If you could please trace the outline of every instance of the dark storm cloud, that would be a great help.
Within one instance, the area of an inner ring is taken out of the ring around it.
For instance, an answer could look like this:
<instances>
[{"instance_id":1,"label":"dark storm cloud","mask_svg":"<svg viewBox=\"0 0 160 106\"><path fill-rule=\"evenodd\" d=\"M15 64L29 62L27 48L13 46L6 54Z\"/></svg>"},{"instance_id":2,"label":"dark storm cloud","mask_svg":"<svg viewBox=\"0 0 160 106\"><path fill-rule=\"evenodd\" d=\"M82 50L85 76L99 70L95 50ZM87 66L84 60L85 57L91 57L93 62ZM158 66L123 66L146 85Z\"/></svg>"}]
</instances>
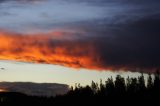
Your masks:
<instances>
[{"instance_id":1,"label":"dark storm cloud","mask_svg":"<svg viewBox=\"0 0 160 106\"><path fill-rule=\"evenodd\" d=\"M100 57L101 63L105 66L113 67L113 69L121 69L134 70L138 68L141 69L151 69L160 68L160 46L159 48L160 42L160 15L159 14L137 19L130 21L126 21L125 23L121 24L112 25L112 27L107 27L109 26L100 29L101 31L98 30L93 33L95 37L90 38L90 40L94 41L95 45ZM93 29L96 30L96 29L97 28Z\"/></svg>"},{"instance_id":2,"label":"dark storm cloud","mask_svg":"<svg viewBox=\"0 0 160 106\"><path fill-rule=\"evenodd\" d=\"M1 0L0 3L12 1L21 2L28 2L41 1L45 1L43 0Z\"/></svg>"},{"instance_id":3,"label":"dark storm cloud","mask_svg":"<svg viewBox=\"0 0 160 106\"><path fill-rule=\"evenodd\" d=\"M37 41L42 39L33 37L34 39L30 40L32 45L36 49L42 45L48 50L44 49L47 54L57 56L55 60L48 63L55 64L59 64L72 67L98 69L107 70L105 69L118 70L131 70L144 69L144 71L152 70L160 67L160 46L160 0L133 0L135 1L127 0L68 0L61 2L54 0L48 0L48 2L43 4L41 8L35 6L31 6L34 16L30 15L30 8L27 8L29 5L16 9L17 16L13 21L6 15L5 20L1 21L0 26L4 28L12 29L16 28L15 32L21 30L22 32L21 27L25 29L35 27L39 29L43 32L47 29L49 31L54 32L56 28L60 29L60 32L66 32L69 34L60 33L61 36L59 40L51 39L48 37L46 41L42 40L43 44L36 43ZM24 37L24 41L23 40L19 41L19 47L21 47L21 43L26 42L27 48L30 48L31 46L28 40ZM9 53L16 56L12 59L16 58L17 54L9 50ZM33 53L31 53L33 58L35 56L37 61L39 57ZM53 8L43 12L40 11L47 9L48 7ZM19 52L23 47L15 50ZM16 12L11 9L10 10L11 14L12 13ZM46 61L48 58L44 57L43 61ZM13 23L17 23L10 25L7 23ZM27 59L22 56L22 60ZM12 46L13 50L18 47L13 47ZM50 48L59 48L53 50ZM42 51L38 49L38 53ZM17 42L16 38L13 39ZM23 35L25 36L25 30ZM68 38L71 40L66 40ZM63 57L61 59L58 57ZM56 33L53 35L57 35ZM19 38L17 35L17 39ZM57 4L54 6L52 5Z\"/></svg>"},{"instance_id":4,"label":"dark storm cloud","mask_svg":"<svg viewBox=\"0 0 160 106\"><path fill-rule=\"evenodd\" d=\"M84 37L85 41L92 42L94 47L96 51L99 56L97 60L96 61L102 65L99 67L109 67L112 69L118 70L121 69L138 71L140 70L144 71L148 71L150 70L152 71L157 68L160 68L160 46L159 48L160 42L160 9L159 4L160 6L160 1L156 0L151 1L149 0L145 0L139 1L137 0L133 1L125 0L121 0L117 2L116 0L112 1L103 1L103 0L99 2L104 2L104 3L108 2L113 4L115 8L124 8L126 9L123 13L122 10L119 14L117 11L112 11L117 13L112 16L112 19L106 19L108 18L87 21L78 23L73 23L72 27L73 26L77 26L83 28L87 33L87 37Z\"/></svg>"},{"instance_id":5,"label":"dark storm cloud","mask_svg":"<svg viewBox=\"0 0 160 106\"><path fill-rule=\"evenodd\" d=\"M160 46L159 48L160 42L160 14L149 15L149 14L144 16L136 18L130 17L131 18L120 22L117 22L114 24L106 22L108 20L97 20L95 21L85 22L85 24L81 23L76 23L76 26L79 26L79 29L82 28L85 30L85 36L81 36L76 42L76 40L72 42L68 43L64 41L56 43L56 46L68 46L68 51L67 54L70 55L77 57L77 58L82 56L79 55L83 55L89 56L92 62L87 65L96 65L95 69L99 69L106 70L104 69L119 70L125 70L138 71L140 70L146 72L154 71L155 69L160 68ZM81 51L76 52L72 52L74 47L82 48ZM74 63L79 65L79 67L88 68L88 67L83 64L79 63ZM50 41L51 47L54 45ZM90 51L89 47L90 48L95 48ZM85 49L88 45L90 46L86 49ZM101 21L104 23L100 24L98 24L102 22ZM76 46L76 45L80 45L81 46ZM69 48L72 48L71 51ZM75 24L72 25L75 26Z\"/></svg>"}]
</instances>

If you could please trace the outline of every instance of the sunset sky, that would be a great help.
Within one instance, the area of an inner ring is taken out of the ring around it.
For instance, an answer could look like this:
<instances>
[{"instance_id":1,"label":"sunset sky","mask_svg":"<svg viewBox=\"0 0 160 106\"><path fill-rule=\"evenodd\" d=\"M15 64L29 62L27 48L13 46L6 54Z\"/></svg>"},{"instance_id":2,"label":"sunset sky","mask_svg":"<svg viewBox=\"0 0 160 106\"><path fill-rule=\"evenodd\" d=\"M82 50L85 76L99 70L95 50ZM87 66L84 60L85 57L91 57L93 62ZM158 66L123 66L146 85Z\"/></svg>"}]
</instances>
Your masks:
<instances>
[{"instance_id":1,"label":"sunset sky","mask_svg":"<svg viewBox=\"0 0 160 106\"><path fill-rule=\"evenodd\" d=\"M74 85L74 83L80 83L83 85L89 84L93 80L98 82L101 79L105 79L108 77L120 74L126 77L128 76L138 76L142 71L146 73L152 72L160 67L160 9L160 0L132 0L134 1L126 0L1 0L0 3L0 81L45 82L61 83L70 85Z\"/></svg>"}]
</instances>

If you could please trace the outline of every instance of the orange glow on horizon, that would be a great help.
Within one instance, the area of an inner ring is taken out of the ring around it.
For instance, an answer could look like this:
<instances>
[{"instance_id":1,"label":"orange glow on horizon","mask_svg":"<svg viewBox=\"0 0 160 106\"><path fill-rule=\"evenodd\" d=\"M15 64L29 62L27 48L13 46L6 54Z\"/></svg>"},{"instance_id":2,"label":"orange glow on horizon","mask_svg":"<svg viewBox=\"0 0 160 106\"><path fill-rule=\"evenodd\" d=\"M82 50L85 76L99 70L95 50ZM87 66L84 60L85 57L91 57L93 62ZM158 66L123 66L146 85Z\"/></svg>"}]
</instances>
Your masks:
<instances>
[{"instance_id":1,"label":"orange glow on horizon","mask_svg":"<svg viewBox=\"0 0 160 106\"><path fill-rule=\"evenodd\" d=\"M7 92L7 90L3 89L0 88L0 92Z\"/></svg>"}]
</instances>

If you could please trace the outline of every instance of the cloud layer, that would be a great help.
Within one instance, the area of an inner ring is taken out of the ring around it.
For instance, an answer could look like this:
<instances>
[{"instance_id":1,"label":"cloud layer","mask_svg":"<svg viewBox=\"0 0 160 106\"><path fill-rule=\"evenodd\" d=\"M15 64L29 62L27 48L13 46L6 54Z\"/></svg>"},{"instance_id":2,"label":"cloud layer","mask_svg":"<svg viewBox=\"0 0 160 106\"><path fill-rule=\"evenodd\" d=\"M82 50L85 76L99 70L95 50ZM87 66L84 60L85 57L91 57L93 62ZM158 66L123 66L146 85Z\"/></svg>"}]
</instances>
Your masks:
<instances>
[{"instance_id":1,"label":"cloud layer","mask_svg":"<svg viewBox=\"0 0 160 106\"><path fill-rule=\"evenodd\" d=\"M150 17L143 19L139 20L126 25L122 25L118 28L113 28L108 31L101 32L99 33L96 29L96 32L87 33L83 32L84 33L63 32L63 31L34 34L25 35L21 34L6 32L1 32L0 37L1 46L0 47L0 59L16 60L21 61L43 63L58 64L75 68L84 68L102 70L108 70L106 69L115 70L134 70L138 69L151 70L159 68L159 63L160 55L159 57L160 50L158 46L159 44L159 34L160 34L159 30L160 28L159 23L159 19L152 19ZM94 34L91 37L90 34ZM110 35L105 35L108 33Z\"/></svg>"},{"instance_id":2,"label":"cloud layer","mask_svg":"<svg viewBox=\"0 0 160 106\"><path fill-rule=\"evenodd\" d=\"M126 0L118 0L120 1L112 0L68 0L66 1L62 0L58 1L54 0L41 1L37 3L33 2L28 2L28 0L24 0L25 3L17 1L15 2L10 2L6 1L1 3L2 7L1 6L0 15L4 16L0 18L0 28L2 29L0 35L0 59L16 60L21 61L42 63L57 64L75 68L84 68L100 70L134 70L136 71L140 69L147 72L155 69L160 68L160 47L159 49L160 41L160 9L159 5L160 1L156 0L151 1L149 0L142 0L140 1L136 0L132 1Z\"/></svg>"}]
</instances>

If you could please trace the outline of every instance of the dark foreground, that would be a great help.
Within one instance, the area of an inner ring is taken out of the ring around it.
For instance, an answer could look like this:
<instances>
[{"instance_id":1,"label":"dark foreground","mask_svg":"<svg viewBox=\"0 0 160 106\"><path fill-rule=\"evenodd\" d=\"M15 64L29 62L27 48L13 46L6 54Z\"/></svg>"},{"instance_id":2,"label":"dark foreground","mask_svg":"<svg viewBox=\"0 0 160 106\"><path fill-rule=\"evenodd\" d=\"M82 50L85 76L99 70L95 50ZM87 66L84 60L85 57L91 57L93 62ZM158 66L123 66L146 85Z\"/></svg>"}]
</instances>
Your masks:
<instances>
[{"instance_id":1,"label":"dark foreground","mask_svg":"<svg viewBox=\"0 0 160 106\"><path fill-rule=\"evenodd\" d=\"M125 79L119 75L117 76L115 81L113 81L112 77L108 79L107 80L104 85L101 80L99 85L98 83L92 82L91 86L82 87L80 84L76 84L75 88L73 90L72 86L71 89L66 95L53 97L44 97L28 96L24 94L12 92L1 92L0 95L0 106L14 106L12 105L19 106L29 106L33 105L40 106L38 105L45 106L55 106L64 105L75 106L79 105L84 106L88 106L92 105L103 106L108 105L106 106L119 105L144 105L159 106L160 102L160 75L157 71L154 76L155 77L151 77L151 75L148 75L148 79L147 82L145 82L143 74L140 77L136 78L129 78Z\"/></svg>"}]
</instances>

